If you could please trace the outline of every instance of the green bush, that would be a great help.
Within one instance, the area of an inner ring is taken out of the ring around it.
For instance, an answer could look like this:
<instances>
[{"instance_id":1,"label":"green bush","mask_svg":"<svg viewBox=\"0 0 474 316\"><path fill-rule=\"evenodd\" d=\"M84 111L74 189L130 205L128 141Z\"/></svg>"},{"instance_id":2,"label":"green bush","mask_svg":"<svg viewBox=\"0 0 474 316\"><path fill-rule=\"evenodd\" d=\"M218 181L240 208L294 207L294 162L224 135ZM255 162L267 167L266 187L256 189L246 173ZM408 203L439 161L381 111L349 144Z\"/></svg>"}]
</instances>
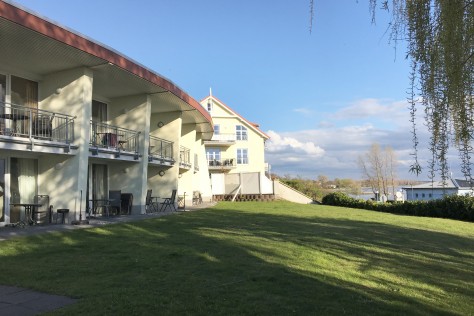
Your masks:
<instances>
[{"instance_id":1,"label":"green bush","mask_svg":"<svg viewBox=\"0 0 474 316\"><path fill-rule=\"evenodd\" d=\"M405 215L447 218L474 222L474 198L466 196L450 195L438 200L424 201L411 201L388 203L379 203L368 200L366 201L352 198L341 192L336 192L323 196L322 203L326 205L339 206L353 208L364 209L382 212Z\"/></svg>"}]
</instances>

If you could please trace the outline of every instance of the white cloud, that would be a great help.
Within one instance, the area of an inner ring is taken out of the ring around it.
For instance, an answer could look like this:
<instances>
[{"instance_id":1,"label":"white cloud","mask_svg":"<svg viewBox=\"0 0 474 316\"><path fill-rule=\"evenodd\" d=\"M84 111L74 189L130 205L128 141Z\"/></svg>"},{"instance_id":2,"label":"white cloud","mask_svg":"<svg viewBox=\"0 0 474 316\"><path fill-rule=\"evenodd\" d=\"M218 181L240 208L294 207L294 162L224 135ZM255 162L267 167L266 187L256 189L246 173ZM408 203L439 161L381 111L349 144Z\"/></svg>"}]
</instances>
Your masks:
<instances>
[{"instance_id":1,"label":"white cloud","mask_svg":"<svg viewBox=\"0 0 474 316\"><path fill-rule=\"evenodd\" d=\"M338 111L333 116L334 123L351 118L353 124L341 127L326 121L315 129L302 130L289 132L268 131L269 139L266 154L267 161L272 165L272 172L281 175L290 175L314 178L318 175L323 174L331 178L361 178L361 173L357 164L358 157L368 151L373 143L392 147L396 153L399 164L398 175L402 179L413 178L408 172L409 167L413 162L413 147L407 105L405 101L398 102L370 99L365 99L354 103ZM428 139L427 132L420 120L417 126L422 129L417 132L421 144L426 144ZM426 164L426 157L430 157L425 146L421 145L419 152L421 162Z\"/></svg>"},{"instance_id":2,"label":"white cloud","mask_svg":"<svg viewBox=\"0 0 474 316\"><path fill-rule=\"evenodd\" d=\"M301 155L314 157L318 157L324 154L324 150L310 141L305 142L301 142L295 138L291 137L282 137L277 133L271 130L266 133L270 136L270 140L267 145L267 151L274 153L283 153L286 155L293 153L295 158L299 158Z\"/></svg>"},{"instance_id":3,"label":"white cloud","mask_svg":"<svg viewBox=\"0 0 474 316\"><path fill-rule=\"evenodd\" d=\"M409 122L409 103L405 100L401 101L385 100L369 98L358 100L348 106L341 109L330 116L335 120L366 121L364 122L373 121L380 123L386 124L388 123L393 126L408 126Z\"/></svg>"},{"instance_id":4,"label":"white cloud","mask_svg":"<svg viewBox=\"0 0 474 316\"><path fill-rule=\"evenodd\" d=\"M292 110L295 112L300 113L305 115L309 115L313 114L313 110L312 109L304 108L297 108Z\"/></svg>"}]
</instances>

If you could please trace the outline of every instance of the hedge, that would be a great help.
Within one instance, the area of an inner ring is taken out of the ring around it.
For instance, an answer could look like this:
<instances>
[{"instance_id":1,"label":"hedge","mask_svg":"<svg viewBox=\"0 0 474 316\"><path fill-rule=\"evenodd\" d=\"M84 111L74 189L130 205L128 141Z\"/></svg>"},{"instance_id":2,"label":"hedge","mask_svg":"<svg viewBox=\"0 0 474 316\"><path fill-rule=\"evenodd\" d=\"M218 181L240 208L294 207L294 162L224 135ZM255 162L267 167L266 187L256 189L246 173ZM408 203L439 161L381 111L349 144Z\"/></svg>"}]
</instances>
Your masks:
<instances>
[{"instance_id":1,"label":"hedge","mask_svg":"<svg viewBox=\"0 0 474 316\"><path fill-rule=\"evenodd\" d=\"M442 199L426 201L410 201L390 203L381 203L368 200L354 199L341 192L336 192L323 196L322 203L326 205L339 206L353 208L363 209L396 214L417 216L436 217L454 219L474 222L474 197L451 195L446 196Z\"/></svg>"}]
</instances>

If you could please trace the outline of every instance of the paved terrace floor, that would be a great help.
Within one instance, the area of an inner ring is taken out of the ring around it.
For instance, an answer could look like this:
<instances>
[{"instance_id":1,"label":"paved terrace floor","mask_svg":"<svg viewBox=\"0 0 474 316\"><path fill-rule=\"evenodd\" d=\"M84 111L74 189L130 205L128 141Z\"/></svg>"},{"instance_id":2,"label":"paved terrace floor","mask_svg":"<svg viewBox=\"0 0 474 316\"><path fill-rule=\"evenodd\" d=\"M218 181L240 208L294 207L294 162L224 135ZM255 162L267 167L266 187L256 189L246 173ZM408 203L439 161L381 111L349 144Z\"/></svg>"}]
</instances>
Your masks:
<instances>
[{"instance_id":1,"label":"paved terrace floor","mask_svg":"<svg viewBox=\"0 0 474 316\"><path fill-rule=\"evenodd\" d=\"M16 287L0 285L0 315L23 316L29 316L36 315L54 310L76 302L76 300L68 297L48 294L35 291L28 289ZM179 210L176 212L158 212L146 214L134 215L126 215L94 218L89 220L89 224L83 225L59 224L41 225L27 226L23 228L19 227L0 227L0 242L16 237L25 236L61 231L89 228L118 223L142 220L157 217L190 211L193 211L213 206L216 203L202 203L201 205L186 207L186 210Z\"/></svg>"}]
</instances>

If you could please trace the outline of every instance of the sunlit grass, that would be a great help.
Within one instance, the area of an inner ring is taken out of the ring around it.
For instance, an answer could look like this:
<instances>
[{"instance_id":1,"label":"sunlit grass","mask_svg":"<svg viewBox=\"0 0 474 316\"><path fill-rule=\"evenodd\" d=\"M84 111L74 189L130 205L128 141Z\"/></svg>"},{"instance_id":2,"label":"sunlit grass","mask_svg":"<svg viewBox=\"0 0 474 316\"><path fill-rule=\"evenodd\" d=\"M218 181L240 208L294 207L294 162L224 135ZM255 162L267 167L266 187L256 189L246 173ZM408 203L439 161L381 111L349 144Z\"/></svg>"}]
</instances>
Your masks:
<instances>
[{"instance_id":1,"label":"sunlit grass","mask_svg":"<svg viewBox=\"0 0 474 316\"><path fill-rule=\"evenodd\" d=\"M0 243L1 284L22 286L48 292L79 298L79 303L54 313L69 315L140 314L242 315L321 314L451 314L468 315L474 313L474 224L450 220L401 216L367 211L314 205L300 205L282 202L268 203L221 203L212 209L98 228L20 238Z\"/></svg>"}]
</instances>

